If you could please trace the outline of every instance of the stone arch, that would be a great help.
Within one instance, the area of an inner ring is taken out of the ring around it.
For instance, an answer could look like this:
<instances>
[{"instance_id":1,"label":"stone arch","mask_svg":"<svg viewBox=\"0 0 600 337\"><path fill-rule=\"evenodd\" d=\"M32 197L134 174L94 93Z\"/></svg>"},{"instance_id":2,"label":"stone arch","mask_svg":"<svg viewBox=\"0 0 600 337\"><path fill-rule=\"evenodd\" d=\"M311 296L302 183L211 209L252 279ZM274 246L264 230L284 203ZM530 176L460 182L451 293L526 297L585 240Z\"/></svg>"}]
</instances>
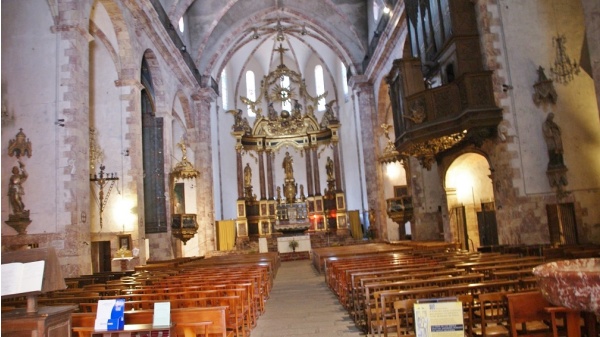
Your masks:
<instances>
[{"instance_id":1,"label":"stone arch","mask_svg":"<svg viewBox=\"0 0 600 337\"><path fill-rule=\"evenodd\" d=\"M442 180L446 193L446 197L449 215L449 231L457 242L461 244L462 248L475 250L482 245L498 245L498 231L495 219L494 194L491 171L489 160L483 152L477 151L464 151L445 160L444 171Z\"/></svg>"},{"instance_id":2,"label":"stone arch","mask_svg":"<svg viewBox=\"0 0 600 337\"><path fill-rule=\"evenodd\" d=\"M185 121L184 125L187 129L191 129L195 128L195 122L194 120L191 106L190 101L186 95L181 90L177 90L174 100L178 99L183 111L183 116L177 116L177 118L183 117L183 121ZM175 101L174 101L173 106L175 105Z\"/></svg>"},{"instance_id":3,"label":"stone arch","mask_svg":"<svg viewBox=\"0 0 600 337\"><path fill-rule=\"evenodd\" d=\"M150 49L146 49L143 54L143 57L146 61L148 65L152 80L153 86L153 98L155 111L158 115L163 116L169 114L170 110L170 106L167 105L167 96L166 96L164 80L160 66L156 55L154 51ZM140 61L140 67L142 62Z\"/></svg>"},{"instance_id":4,"label":"stone arch","mask_svg":"<svg viewBox=\"0 0 600 337\"><path fill-rule=\"evenodd\" d=\"M140 67L135 62L131 40L127 24L123 16L122 11L118 4L113 0L96 0L94 4L101 4L107 12L112 23L117 42L117 46L112 46L113 51L110 55L114 58L119 76L119 82L126 80L130 80L139 77L136 71ZM106 40L105 32L99 31L90 19L90 34L96 38L104 42L107 47L111 44Z\"/></svg>"}]
</instances>

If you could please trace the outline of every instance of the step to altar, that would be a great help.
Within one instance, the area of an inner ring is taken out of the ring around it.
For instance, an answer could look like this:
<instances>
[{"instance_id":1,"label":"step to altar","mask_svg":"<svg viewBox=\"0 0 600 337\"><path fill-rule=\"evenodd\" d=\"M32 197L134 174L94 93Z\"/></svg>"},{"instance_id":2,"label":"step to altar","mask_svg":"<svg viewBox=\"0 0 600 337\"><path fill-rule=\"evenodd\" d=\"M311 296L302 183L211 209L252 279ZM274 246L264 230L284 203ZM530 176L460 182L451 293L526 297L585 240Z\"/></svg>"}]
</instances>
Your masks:
<instances>
[{"instance_id":1,"label":"step to altar","mask_svg":"<svg viewBox=\"0 0 600 337\"><path fill-rule=\"evenodd\" d=\"M305 260L309 260L310 258L310 253L307 251L297 251L299 252L294 252L280 253L280 260L283 262L288 261Z\"/></svg>"}]
</instances>

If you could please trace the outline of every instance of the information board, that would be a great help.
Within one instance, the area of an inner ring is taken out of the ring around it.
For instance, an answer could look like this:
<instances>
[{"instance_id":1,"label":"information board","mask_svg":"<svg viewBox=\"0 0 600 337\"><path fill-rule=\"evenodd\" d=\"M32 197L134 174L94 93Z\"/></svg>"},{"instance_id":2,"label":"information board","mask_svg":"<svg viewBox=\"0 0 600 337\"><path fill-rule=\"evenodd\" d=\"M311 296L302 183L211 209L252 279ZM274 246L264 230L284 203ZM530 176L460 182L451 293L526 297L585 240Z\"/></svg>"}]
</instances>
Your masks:
<instances>
[{"instance_id":1,"label":"information board","mask_svg":"<svg viewBox=\"0 0 600 337\"><path fill-rule=\"evenodd\" d=\"M414 308L416 337L464 337L464 323L462 307L462 303L458 301L429 301L426 303L415 303Z\"/></svg>"}]
</instances>

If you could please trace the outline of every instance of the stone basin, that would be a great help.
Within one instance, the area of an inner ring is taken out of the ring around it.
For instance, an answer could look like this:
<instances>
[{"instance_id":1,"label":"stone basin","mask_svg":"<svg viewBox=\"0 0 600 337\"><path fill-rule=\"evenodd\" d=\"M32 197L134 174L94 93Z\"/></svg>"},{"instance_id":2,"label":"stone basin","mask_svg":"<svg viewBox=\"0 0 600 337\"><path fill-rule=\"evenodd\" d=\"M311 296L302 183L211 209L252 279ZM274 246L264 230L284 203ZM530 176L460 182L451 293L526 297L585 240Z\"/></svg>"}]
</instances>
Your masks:
<instances>
[{"instance_id":1,"label":"stone basin","mask_svg":"<svg viewBox=\"0 0 600 337\"><path fill-rule=\"evenodd\" d=\"M552 304L576 310L600 314L600 258L589 258L587 259L580 259L566 260L547 263L533 268L533 274L536 276L538 284L545 298Z\"/></svg>"}]
</instances>

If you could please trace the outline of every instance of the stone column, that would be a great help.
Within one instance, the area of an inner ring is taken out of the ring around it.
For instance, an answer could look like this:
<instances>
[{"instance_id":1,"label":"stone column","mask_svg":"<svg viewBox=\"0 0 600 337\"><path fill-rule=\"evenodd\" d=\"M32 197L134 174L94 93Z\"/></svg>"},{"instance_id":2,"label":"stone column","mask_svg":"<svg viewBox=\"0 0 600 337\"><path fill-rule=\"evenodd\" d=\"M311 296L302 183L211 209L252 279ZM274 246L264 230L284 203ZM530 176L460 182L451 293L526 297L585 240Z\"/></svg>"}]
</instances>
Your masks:
<instances>
[{"instance_id":1,"label":"stone column","mask_svg":"<svg viewBox=\"0 0 600 337\"><path fill-rule=\"evenodd\" d=\"M56 127L56 145L55 160L50 167L50 173L56 176L56 199L51 201L55 206L57 223L49 227L49 233L57 234L51 241L62 264L62 277L72 277L88 273L92 270L90 245L82 244L82 242L90 242L90 175L88 151L89 147L89 83L89 45L93 38L88 32L90 24L82 13L89 13L91 3L70 3L69 6L56 7L58 14L55 18L56 25L49 28L56 38L56 74L57 78L56 101L53 105L48 104L48 116L56 114L57 118L64 120L64 127ZM31 88L31 92L37 92L36 88ZM47 88L39 88L42 93ZM56 167L54 163L62 163ZM35 187L28 185L30 189ZM29 130L24 128L25 133Z\"/></svg>"},{"instance_id":2,"label":"stone column","mask_svg":"<svg viewBox=\"0 0 600 337\"><path fill-rule=\"evenodd\" d=\"M212 158L211 139L211 121L216 112L216 103L218 96L216 92L211 88L201 88L197 95L192 96L196 102L197 117L195 121L198 143L197 149L195 155L195 166L201 173L197 179L197 192L198 210L197 219L199 226L198 234L199 240L199 254L204 254L208 251L215 250L216 244L214 220L213 178L212 161L205 158ZM239 183L244 179L238 179Z\"/></svg>"},{"instance_id":3,"label":"stone column","mask_svg":"<svg viewBox=\"0 0 600 337\"><path fill-rule=\"evenodd\" d=\"M259 171L260 193L260 200L265 200L266 198L266 189L265 178L264 155L264 150L260 150L258 151Z\"/></svg>"},{"instance_id":4,"label":"stone column","mask_svg":"<svg viewBox=\"0 0 600 337\"><path fill-rule=\"evenodd\" d=\"M317 146L312 147L313 167L314 184L315 188L315 195L321 195L320 180L319 170L318 159Z\"/></svg>"},{"instance_id":5,"label":"stone column","mask_svg":"<svg viewBox=\"0 0 600 337\"><path fill-rule=\"evenodd\" d=\"M273 170L274 154L272 150L267 150L266 154L267 164L267 175L268 195L268 199L272 201L275 197L274 192L274 181Z\"/></svg>"},{"instance_id":6,"label":"stone column","mask_svg":"<svg viewBox=\"0 0 600 337\"><path fill-rule=\"evenodd\" d=\"M309 147L304 148L305 154L306 170L307 178L307 196L314 196L313 181L312 165L311 160L311 151Z\"/></svg>"},{"instance_id":7,"label":"stone column","mask_svg":"<svg viewBox=\"0 0 600 337\"><path fill-rule=\"evenodd\" d=\"M382 170L378 169L378 161L381 151L376 140L378 124L375 103L374 90L373 86L364 75L358 75L351 78L351 85L354 94L357 98L355 108L360 119L361 127L361 136L363 140L363 159L364 163L368 205L370 209L375 209L376 217L375 221L378 227L378 235L380 239L387 239L386 211L386 205L385 198L383 194L383 183Z\"/></svg>"}]
</instances>

